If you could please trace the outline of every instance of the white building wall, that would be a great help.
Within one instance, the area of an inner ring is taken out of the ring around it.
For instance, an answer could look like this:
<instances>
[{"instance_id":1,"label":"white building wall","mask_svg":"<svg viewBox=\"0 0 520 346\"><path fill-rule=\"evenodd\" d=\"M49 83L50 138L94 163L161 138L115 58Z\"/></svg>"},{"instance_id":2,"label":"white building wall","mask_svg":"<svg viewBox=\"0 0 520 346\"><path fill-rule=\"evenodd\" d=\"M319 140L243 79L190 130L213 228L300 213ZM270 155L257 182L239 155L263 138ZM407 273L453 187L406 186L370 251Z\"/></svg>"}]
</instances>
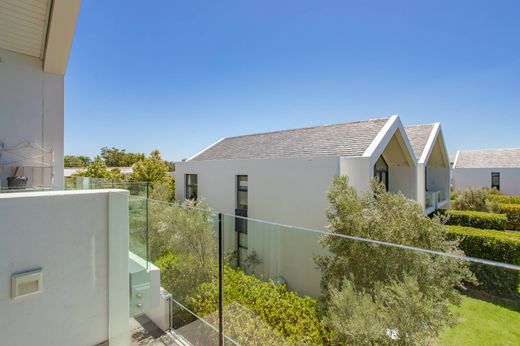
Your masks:
<instances>
[{"instance_id":1,"label":"white building wall","mask_svg":"<svg viewBox=\"0 0 520 346\"><path fill-rule=\"evenodd\" d=\"M415 199L417 195L416 190L416 177L417 179L416 167L397 166L389 165L388 176L389 174L389 192L397 193L400 192L410 199Z\"/></svg>"},{"instance_id":2,"label":"white building wall","mask_svg":"<svg viewBox=\"0 0 520 346\"><path fill-rule=\"evenodd\" d=\"M94 345L111 338L111 345L128 345L128 318L129 314L128 295L128 200L126 193L117 193L116 197L106 190L80 191L0 194L0 333L2 345ZM12 274L42 268L43 282L41 293L15 299L11 298L10 282Z\"/></svg>"},{"instance_id":3,"label":"white building wall","mask_svg":"<svg viewBox=\"0 0 520 346\"><path fill-rule=\"evenodd\" d=\"M491 172L500 172L500 191L509 195L520 195L520 168L459 168L455 167L452 172L453 176L453 184L455 189L468 188L474 188L491 187Z\"/></svg>"},{"instance_id":4,"label":"white building wall","mask_svg":"<svg viewBox=\"0 0 520 346\"><path fill-rule=\"evenodd\" d=\"M41 59L31 57L0 49L0 141L7 146L14 146L24 141L36 142L45 148L54 148L54 186L63 187L63 147L64 125L64 76L43 72ZM35 169L34 174L34 182L49 188L50 170ZM5 172L2 176L2 184L5 185L5 178L10 174Z\"/></svg>"},{"instance_id":5,"label":"white building wall","mask_svg":"<svg viewBox=\"0 0 520 346\"><path fill-rule=\"evenodd\" d=\"M340 160L340 174L344 175L349 177L349 184L354 187L360 195L364 193L369 190L370 186L370 181L374 174L374 170L369 157L342 157Z\"/></svg>"},{"instance_id":6,"label":"white building wall","mask_svg":"<svg viewBox=\"0 0 520 346\"><path fill-rule=\"evenodd\" d=\"M325 213L328 203L326 192L331 185L333 177L339 174L339 157L320 157L316 158L295 158L273 159L205 161L191 161L175 163L177 180L176 191L178 201L184 199L184 184L185 174L198 174L198 195L214 210L234 215L236 200L236 175L248 175L248 217L263 220L321 230L328 224ZM302 294L318 296L320 292L320 274L313 260L313 255L324 251L318 243L319 234L286 228L261 222L248 221L248 245L249 251L255 250L262 261L255 269L255 274L262 274L267 278L276 278L281 275L287 280L288 287ZM224 239L226 249L231 250L235 248L234 216L225 216L224 221L226 233Z\"/></svg>"}]
</instances>

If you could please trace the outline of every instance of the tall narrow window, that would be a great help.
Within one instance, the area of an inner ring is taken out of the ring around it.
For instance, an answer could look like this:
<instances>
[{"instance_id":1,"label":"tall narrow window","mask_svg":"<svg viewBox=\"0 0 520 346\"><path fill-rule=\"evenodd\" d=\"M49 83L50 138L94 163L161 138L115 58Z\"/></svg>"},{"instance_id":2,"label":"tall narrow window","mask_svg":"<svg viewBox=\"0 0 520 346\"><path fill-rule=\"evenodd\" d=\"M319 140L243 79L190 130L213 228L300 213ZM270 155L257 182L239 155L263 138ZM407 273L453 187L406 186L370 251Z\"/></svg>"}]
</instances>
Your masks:
<instances>
[{"instance_id":1,"label":"tall narrow window","mask_svg":"<svg viewBox=\"0 0 520 346\"><path fill-rule=\"evenodd\" d=\"M236 206L235 215L239 217L235 217L235 229L237 237L237 244L238 266L242 265L244 260L248 254L248 235L247 224L248 208L248 175L237 175L236 180Z\"/></svg>"},{"instance_id":2,"label":"tall narrow window","mask_svg":"<svg viewBox=\"0 0 520 346\"><path fill-rule=\"evenodd\" d=\"M381 155L374 166L374 175L378 180L380 182L384 184L386 191L388 191L388 166L386 162L383 157Z\"/></svg>"},{"instance_id":3,"label":"tall narrow window","mask_svg":"<svg viewBox=\"0 0 520 346\"><path fill-rule=\"evenodd\" d=\"M500 172L492 172L491 175L491 188L495 188L498 190L500 190Z\"/></svg>"},{"instance_id":4,"label":"tall narrow window","mask_svg":"<svg viewBox=\"0 0 520 346\"><path fill-rule=\"evenodd\" d=\"M197 174L186 174L185 177L185 198L187 199L196 200L198 197L198 187L197 189L198 179Z\"/></svg>"}]
</instances>

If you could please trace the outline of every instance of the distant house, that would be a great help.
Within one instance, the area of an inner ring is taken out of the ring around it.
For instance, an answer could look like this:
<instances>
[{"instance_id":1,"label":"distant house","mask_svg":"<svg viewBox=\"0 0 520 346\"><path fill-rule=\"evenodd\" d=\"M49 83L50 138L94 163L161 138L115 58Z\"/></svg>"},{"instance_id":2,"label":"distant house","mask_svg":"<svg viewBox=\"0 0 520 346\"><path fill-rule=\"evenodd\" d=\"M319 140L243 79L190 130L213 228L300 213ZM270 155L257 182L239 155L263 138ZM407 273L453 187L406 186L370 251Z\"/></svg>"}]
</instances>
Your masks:
<instances>
[{"instance_id":1,"label":"distant house","mask_svg":"<svg viewBox=\"0 0 520 346\"><path fill-rule=\"evenodd\" d=\"M462 150L457 152L454 162L452 174L453 174L452 180L454 188L458 189L463 188L483 188L481 187L496 188L505 194L516 195L520 195L520 148L511 148L509 149L493 149L471 150Z\"/></svg>"},{"instance_id":2,"label":"distant house","mask_svg":"<svg viewBox=\"0 0 520 346\"><path fill-rule=\"evenodd\" d=\"M334 176L343 175L349 176L351 184L360 192L368 191L371 178L378 177L390 192L400 192L414 200L417 195L417 175L415 155L399 116L339 124L313 127L225 138L185 161L176 163L176 200L202 198L214 209L224 213L323 230L327 223L325 211L329 204L326 195ZM236 222L227 237L226 249L237 250L242 259L253 250L262 258L274 258L272 252L278 253L281 258L272 266L267 263L263 264L265 276L275 278L281 275L286 279L289 287L297 288L300 293L317 295L319 291L319 274L306 255L313 252L317 244L316 234L298 237L302 255L275 250L284 244L284 237L290 238L289 234L272 236L277 240L261 245L252 222ZM296 263L300 263L299 270L294 269Z\"/></svg>"},{"instance_id":3,"label":"distant house","mask_svg":"<svg viewBox=\"0 0 520 346\"><path fill-rule=\"evenodd\" d=\"M442 132L440 123L407 126L405 129L414 151L417 161L417 199L424 209L427 214L431 213L437 209L446 207L449 201L450 187L450 160Z\"/></svg>"}]
</instances>

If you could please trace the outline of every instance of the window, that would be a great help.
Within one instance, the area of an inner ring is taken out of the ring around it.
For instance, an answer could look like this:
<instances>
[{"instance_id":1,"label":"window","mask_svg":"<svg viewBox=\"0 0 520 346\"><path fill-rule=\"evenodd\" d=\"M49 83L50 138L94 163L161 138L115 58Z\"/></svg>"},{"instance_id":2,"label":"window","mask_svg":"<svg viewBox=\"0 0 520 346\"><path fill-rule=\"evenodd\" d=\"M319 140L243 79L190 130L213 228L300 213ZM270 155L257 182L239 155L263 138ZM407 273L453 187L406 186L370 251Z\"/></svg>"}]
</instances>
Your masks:
<instances>
[{"instance_id":1,"label":"window","mask_svg":"<svg viewBox=\"0 0 520 346\"><path fill-rule=\"evenodd\" d=\"M498 190L500 190L500 172L492 172L491 175L491 188L495 188Z\"/></svg>"},{"instance_id":2,"label":"window","mask_svg":"<svg viewBox=\"0 0 520 346\"><path fill-rule=\"evenodd\" d=\"M241 266L243 261L247 256L248 252L248 236L247 223L248 209L248 175L236 175L236 208L235 213L238 217L235 218L235 230L237 238L236 240L237 248L237 261L238 266Z\"/></svg>"},{"instance_id":3,"label":"window","mask_svg":"<svg viewBox=\"0 0 520 346\"><path fill-rule=\"evenodd\" d=\"M236 205L237 209L246 210L248 209L248 176L246 175L238 175L237 178L237 201Z\"/></svg>"},{"instance_id":4,"label":"window","mask_svg":"<svg viewBox=\"0 0 520 346\"><path fill-rule=\"evenodd\" d=\"M374 177L376 177L377 178L379 182L383 183L386 189L387 192L388 190L388 166L386 162L383 157L381 155L374 166Z\"/></svg>"},{"instance_id":5,"label":"window","mask_svg":"<svg viewBox=\"0 0 520 346\"><path fill-rule=\"evenodd\" d=\"M197 174L186 174L185 177L185 198L188 199L194 200L198 198L198 194L197 183L198 179Z\"/></svg>"}]
</instances>

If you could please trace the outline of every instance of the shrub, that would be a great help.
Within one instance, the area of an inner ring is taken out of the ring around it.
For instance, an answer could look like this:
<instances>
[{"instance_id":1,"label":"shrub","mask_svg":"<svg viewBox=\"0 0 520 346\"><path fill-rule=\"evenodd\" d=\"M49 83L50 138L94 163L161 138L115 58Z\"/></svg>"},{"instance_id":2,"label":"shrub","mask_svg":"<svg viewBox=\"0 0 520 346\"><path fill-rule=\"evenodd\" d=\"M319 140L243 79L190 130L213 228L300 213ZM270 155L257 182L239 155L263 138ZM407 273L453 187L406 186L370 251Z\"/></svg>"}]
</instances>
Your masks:
<instances>
[{"instance_id":1,"label":"shrub","mask_svg":"<svg viewBox=\"0 0 520 346\"><path fill-rule=\"evenodd\" d=\"M455 198L452 203L453 208L459 210L484 211L493 212L497 212L499 209L497 202L488 200L489 192L484 189L464 189L458 191Z\"/></svg>"},{"instance_id":2,"label":"shrub","mask_svg":"<svg viewBox=\"0 0 520 346\"><path fill-rule=\"evenodd\" d=\"M462 288L463 281L473 281L474 277L470 271L468 263L445 256L431 256L425 253L360 241L324 234L321 238L321 242L331 254L315 257L321 272L325 306L325 325L331 329L332 344L376 345L385 344L410 345L426 344L446 326L455 321L449 309L450 304L459 304L461 298L456 288ZM428 218L419 204L401 194L388 193L381 184L373 182L371 190L361 197L345 177L334 178L332 188L327 192L330 203L327 215L330 224L329 230L336 233L451 253L462 254L457 247L457 243L447 239L447 231L439 216ZM389 328L399 337L393 341L388 335Z\"/></svg>"},{"instance_id":3,"label":"shrub","mask_svg":"<svg viewBox=\"0 0 520 346\"><path fill-rule=\"evenodd\" d=\"M507 216L504 214L499 214L483 212L472 211L458 210L448 210L446 213L449 217L446 224L486 229L505 230L507 227Z\"/></svg>"},{"instance_id":4,"label":"shrub","mask_svg":"<svg viewBox=\"0 0 520 346\"><path fill-rule=\"evenodd\" d=\"M520 204L500 204L500 207L501 213L505 213L507 215L508 225L507 223L507 228L511 230L515 230L520 231Z\"/></svg>"},{"instance_id":5,"label":"shrub","mask_svg":"<svg viewBox=\"0 0 520 346\"><path fill-rule=\"evenodd\" d=\"M224 266L224 305L234 311L240 311L240 323L234 323L237 317L232 316L225 321L225 332L241 344L270 344L269 339L283 337L288 344L308 344L317 345L324 344L326 332L322 326L319 315L318 301L308 297L300 297L297 293L288 291L285 285L276 284L271 280L265 282L251 275L247 275L239 269L235 270L228 266ZM218 282L216 280L201 285L190 299L189 303L195 313L203 317L211 317L218 309ZM260 326L264 332L256 328Z\"/></svg>"},{"instance_id":6,"label":"shrub","mask_svg":"<svg viewBox=\"0 0 520 346\"><path fill-rule=\"evenodd\" d=\"M459 241L459 247L464 251L467 256L485 259L517 265L520 265L520 233L514 232L485 230L467 227L455 226L449 226L449 231L451 238ZM520 277L518 272L510 270L482 264L473 263L471 267L477 278L480 284L480 289L493 295L504 297L520 298L518 287Z\"/></svg>"},{"instance_id":7,"label":"shrub","mask_svg":"<svg viewBox=\"0 0 520 346\"><path fill-rule=\"evenodd\" d=\"M516 204L520 204L520 196L508 195L490 195L489 198L491 200L499 203Z\"/></svg>"}]
</instances>

